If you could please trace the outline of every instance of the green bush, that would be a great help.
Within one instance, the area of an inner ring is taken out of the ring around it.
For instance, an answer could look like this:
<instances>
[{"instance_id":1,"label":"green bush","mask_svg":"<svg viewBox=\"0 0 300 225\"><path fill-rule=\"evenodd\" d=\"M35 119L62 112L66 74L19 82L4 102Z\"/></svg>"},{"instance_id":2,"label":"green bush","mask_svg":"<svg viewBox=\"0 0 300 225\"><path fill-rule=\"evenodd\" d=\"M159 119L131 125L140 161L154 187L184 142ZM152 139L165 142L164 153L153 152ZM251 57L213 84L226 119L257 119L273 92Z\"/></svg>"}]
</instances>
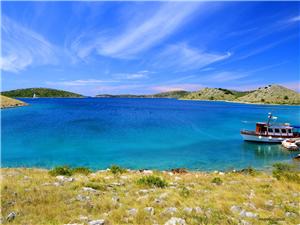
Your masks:
<instances>
[{"instance_id":1,"label":"green bush","mask_svg":"<svg viewBox=\"0 0 300 225\"><path fill-rule=\"evenodd\" d=\"M86 184L85 187L89 187L95 189L96 190L100 190L104 191L105 189L106 188L102 185L97 183L91 182L90 182Z\"/></svg>"},{"instance_id":2,"label":"green bush","mask_svg":"<svg viewBox=\"0 0 300 225\"><path fill-rule=\"evenodd\" d=\"M145 176L139 179L137 182L139 185L143 185L151 187L156 187L163 188L167 186L168 185L166 181L165 180L161 178L156 176L151 175L149 176Z\"/></svg>"},{"instance_id":3,"label":"green bush","mask_svg":"<svg viewBox=\"0 0 300 225\"><path fill-rule=\"evenodd\" d=\"M116 165L112 165L110 168L110 171L114 174L121 174L127 171L126 170L126 169Z\"/></svg>"},{"instance_id":4,"label":"green bush","mask_svg":"<svg viewBox=\"0 0 300 225\"><path fill-rule=\"evenodd\" d=\"M186 198L187 197L191 194L190 193L189 189L188 189L185 187L183 187L180 192L180 194L181 196Z\"/></svg>"},{"instance_id":5,"label":"green bush","mask_svg":"<svg viewBox=\"0 0 300 225\"><path fill-rule=\"evenodd\" d=\"M72 169L67 166L60 166L56 167L50 170L49 173L50 175L55 176L62 175L67 176L71 176L72 174Z\"/></svg>"},{"instance_id":6,"label":"green bush","mask_svg":"<svg viewBox=\"0 0 300 225\"><path fill-rule=\"evenodd\" d=\"M254 176L258 174L258 171L256 170L252 167L247 167L249 168L245 168L241 170L240 170L236 172L242 173L248 175Z\"/></svg>"},{"instance_id":7,"label":"green bush","mask_svg":"<svg viewBox=\"0 0 300 225\"><path fill-rule=\"evenodd\" d=\"M73 169L72 168L72 173L75 173L87 175L91 173L92 172L89 168L83 167L78 167Z\"/></svg>"},{"instance_id":8,"label":"green bush","mask_svg":"<svg viewBox=\"0 0 300 225\"><path fill-rule=\"evenodd\" d=\"M284 100L288 100L290 98L288 96L284 96Z\"/></svg>"},{"instance_id":9,"label":"green bush","mask_svg":"<svg viewBox=\"0 0 300 225\"><path fill-rule=\"evenodd\" d=\"M211 182L218 185L220 185L224 182L220 179L222 178L217 177L213 178L213 180Z\"/></svg>"},{"instance_id":10,"label":"green bush","mask_svg":"<svg viewBox=\"0 0 300 225\"><path fill-rule=\"evenodd\" d=\"M280 180L284 179L285 180L294 182L299 183L300 183L300 177L299 173L295 168L295 167L289 164L283 163L277 163L273 164L274 169L273 171L273 175L276 179Z\"/></svg>"}]
</instances>

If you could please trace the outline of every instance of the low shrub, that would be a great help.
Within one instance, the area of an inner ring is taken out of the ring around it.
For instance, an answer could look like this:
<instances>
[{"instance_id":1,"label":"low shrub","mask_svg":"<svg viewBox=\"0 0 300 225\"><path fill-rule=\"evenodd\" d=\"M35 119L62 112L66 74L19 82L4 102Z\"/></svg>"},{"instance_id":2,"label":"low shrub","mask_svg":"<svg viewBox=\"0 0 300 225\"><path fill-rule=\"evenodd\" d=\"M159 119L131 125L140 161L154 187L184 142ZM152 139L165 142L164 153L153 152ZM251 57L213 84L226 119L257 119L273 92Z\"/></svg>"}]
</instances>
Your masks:
<instances>
[{"instance_id":1,"label":"low shrub","mask_svg":"<svg viewBox=\"0 0 300 225\"><path fill-rule=\"evenodd\" d=\"M288 181L297 182L295 183L300 183L300 178L299 171L296 170L295 167L289 164L283 163L277 163L273 164L274 169L273 172L273 176L277 179L279 180L284 179Z\"/></svg>"},{"instance_id":2,"label":"low shrub","mask_svg":"<svg viewBox=\"0 0 300 225\"><path fill-rule=\"evenodd\" d=\"M126 170L126 169L116 165L112 165L110 168L110 171L114 174L121 174L127 171Z\"/></svg>"},{"instance_id":3,"label":"low shrub","mask_svg":"<svg viewBox=\"0 0 300 225\"><path fill-rule=\"evenodd\" d=\"M75 173L87 175L91 173L92 172L89 168L83 167L78 167L73 169L72 168L72 173Z\"/></svg>"},{"instance_id":4,"label":"low shrub","mask_svg":"<svg viewBox=\"0 0 300 225\"><path fill-rule=\"evenodd\" d=\"M63 175L64 176L71 176L72 174L72 169L67 166L57 166L59 167L55 167L49 171L49 174L53 176Z\"/></svg>"},{"instance_id":5,"label":"low shrub","mask_svg":"<svg viewBox=\"0 0 300 225\"><path fill-rule=\"evenodd\" d=\"M223 182L220 177L216 177L214 178L213 178L211 182L218 185L221 185Z\"/></svg>"},{"instance_id":6,"label":"low shrub","mask_svg":"<svg viewBox=\"0 0 300 225\"><path fill-rule=\"evenodd\" d=\"M98 183L90 182L86 184L85 183L85 187L89 187L92 188L96 190L100 190L104 191L105 189L106 188L102 185Z\"/></svg>"},{"instance_id":7,"label":"low shrub","mask_svg":"<svg viewBox=\"0 0 300 225\"><path fill-rule=\"evenodd\" d=\"M156 187L163 188L167 186L168 185L166 181L165 180L161 178L156 176L151 175L149 176L145 176L139 179L137 182L139 185L143 185L151 187Z\"/></svg>"},{"instance_id":8,"label":"low shrub","mask_svg":"<svg viewBox=\"0 0 300 225\"><path fill-rule=\"evenodd\" d=\"M258 174L258 171L256 170L252 167L247 167L249 168L245 168L236 172L241 173L242 173L242 174L254 176Z\"/></svg>"},{"instance_id":9,"label":"low shrub","mask_svg":"<svg viewBox=\"0 0 300 225\"><path fill-rule=\"evenodd\" d=\"M190 195L190 192L188 188L184 187L183 186L180 192L180 194L181 196L186 198L187 197Z\"/></svg>"}]
</instances>

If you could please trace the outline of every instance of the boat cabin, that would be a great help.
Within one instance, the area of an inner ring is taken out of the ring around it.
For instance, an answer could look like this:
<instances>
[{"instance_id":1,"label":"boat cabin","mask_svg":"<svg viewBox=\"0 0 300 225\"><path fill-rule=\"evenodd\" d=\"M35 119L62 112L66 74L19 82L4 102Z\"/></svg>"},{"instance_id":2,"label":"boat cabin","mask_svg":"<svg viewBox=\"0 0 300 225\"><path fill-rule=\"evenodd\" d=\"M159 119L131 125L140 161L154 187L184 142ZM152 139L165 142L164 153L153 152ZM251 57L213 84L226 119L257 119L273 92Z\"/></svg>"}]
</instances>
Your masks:
<instances>
[{"instance_id":1,"label":"boat cabin","mask_svg":"<svg viewBox=\"0 0 300 225\"><path fill-rule=\"evenodd\" d=\"M263 135L278 136L282 136L291 137L293 136L293 132L292 129L294 128L288 125L269 125L268 127L267 123L263 123L259 122L260 123L256 123L256 134Z\"/></svg>"}]
</instances>

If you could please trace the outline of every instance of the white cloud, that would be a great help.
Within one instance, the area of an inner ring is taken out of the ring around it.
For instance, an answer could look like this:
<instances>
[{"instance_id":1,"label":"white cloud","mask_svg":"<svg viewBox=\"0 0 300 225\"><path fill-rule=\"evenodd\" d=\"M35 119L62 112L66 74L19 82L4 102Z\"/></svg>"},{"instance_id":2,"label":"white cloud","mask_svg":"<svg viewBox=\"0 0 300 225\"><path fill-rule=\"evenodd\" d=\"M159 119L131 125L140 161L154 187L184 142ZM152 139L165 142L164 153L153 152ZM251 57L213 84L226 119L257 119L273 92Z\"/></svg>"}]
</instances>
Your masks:
<instances>
[{"instance_id":1,"label":"white cloud","mask_svg":"<svg viewBox=\"0 0 300 225\"><path fill-rule=\"evenodd\" d=\"M293 17L288 20L288 22L299 22L300 20L300 15Z\"/></svg>"},{"instance_id":2,"label":"white cloud","mask_svg":"<svg viewBox=\"0 0 300 225\"><path fill-rule=\"evenodd\" d=\"M118 29L114 29L115 33L99 33L96 35L92 35L89 33L85 33L79 36L71 45L72 50L81 58L85 58L94 52L94 51L101 55L122 58L129 58L147 49L160 42L181 27L198 8L199 3L194 3L188 4L176 2L170 3L162 3L158 10L151 16L138 21L134 24L127 22L123 31Z\"/></svg>"},{"instance_id":3,"label":"white cloud","mask_svg":"<svg viewBox=\"0 0 300 225\"><path fill-rule=\"evenodd\" d=\"M189 47L186 43L180 43L182 44L172 45L168 46L166 49L159 54L155 61L154 66L161 67L170 68L174 68L180 70L189 70L193 69L202 68L213 63L229 58L232 54L229 52L221 54L219 53L212 53L201 51L197 49Z\"/></svg>"},{"instance_id":4,"label":"white cloud","mask_svg":"<svg viewBox=\"0 0 300 225\"><path fill-rule=\"evenodd\" d=\"M215 74L213 74L206 78L210 81L217 82L226 82L238 80L242 79L248 76L249 76L249 74L243 73L232 72L228 72L224 71L226 72L222 72Z\"/></svg>"},{"instance_id":5,"label":"white cloud","mask_svg":"<svg viewBox=\"0 0 300 225\"><path fill-rule=\"evenodd\" d=\"M31 30L24 27L2 14L1 32L2 30L2 51L0 61L0 67L2 71L17 72L23 70L32 65L53 64L57 62L56 53L55 47L46 40L45 38Z\"/></svg>"}]
</instances>

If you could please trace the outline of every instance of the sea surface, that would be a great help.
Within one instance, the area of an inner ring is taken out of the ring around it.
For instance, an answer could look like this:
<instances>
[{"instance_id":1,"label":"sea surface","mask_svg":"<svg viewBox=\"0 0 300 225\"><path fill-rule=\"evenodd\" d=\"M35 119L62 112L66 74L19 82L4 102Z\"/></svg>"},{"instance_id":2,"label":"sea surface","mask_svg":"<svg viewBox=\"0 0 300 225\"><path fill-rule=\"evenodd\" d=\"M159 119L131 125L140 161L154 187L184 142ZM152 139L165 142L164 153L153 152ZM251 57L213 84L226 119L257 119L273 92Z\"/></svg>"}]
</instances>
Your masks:
<instances>
[{"instance_id":1,"label":"sea surface","mask_svg":"<svg viewBox=\"0 0 300 225\"><path fill-rule=\"evenodd\" d=\"M240 169L250 166L260 169L268 169L275 162L292 162L292 158L296 153L290 153L277 144L261 144L244 142L239 133L242 128L253 129L256 121L266 121L268 111L279 117L277 122L289 122L293 124L300 124L300 106L253 105L223 102L199 101L183 101L172 99L140 99L94 98L78 99L39 98L35 99L20 99L30 104L29 106L1 110L2 134L1 152L2 162L2 167L37 167L50 168L57 165L84 166L94 169L103 169L115 164L134 169L168 169L181 167L201 171Z\"/></svg>"}]
</instances>

